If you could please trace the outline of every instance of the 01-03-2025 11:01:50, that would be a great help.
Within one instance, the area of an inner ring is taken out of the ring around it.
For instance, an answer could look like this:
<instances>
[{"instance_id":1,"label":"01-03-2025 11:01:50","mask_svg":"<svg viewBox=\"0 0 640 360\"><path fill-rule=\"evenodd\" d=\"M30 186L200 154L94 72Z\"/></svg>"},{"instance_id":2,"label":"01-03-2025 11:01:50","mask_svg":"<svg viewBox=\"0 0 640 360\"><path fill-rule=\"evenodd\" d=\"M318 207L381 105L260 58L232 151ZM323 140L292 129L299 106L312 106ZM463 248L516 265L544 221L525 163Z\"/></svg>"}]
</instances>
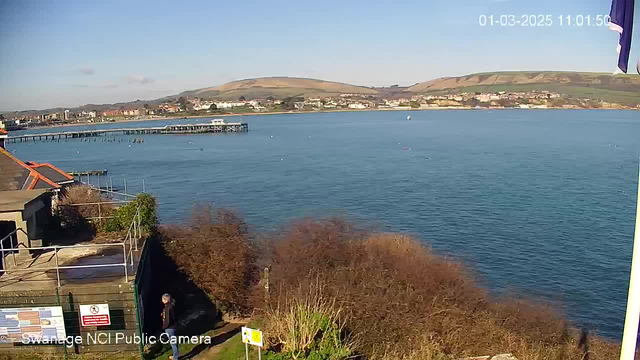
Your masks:
<instances>
[{"instance_id":1,"label":"01-03-2025 11:01:50","mask_svg":"<svg viewBox=\"0 0 640 360\"><path fill-rule=\"evenodd\" d=\"M568 27L595 27L608 26L610 22L610 15L604 15L540 15L529 14L519 15L508 14L498 15L489 15L481 14L479 18L478 22L481 27L547 27L555 26Z\"/></svg>"}]
</instances>

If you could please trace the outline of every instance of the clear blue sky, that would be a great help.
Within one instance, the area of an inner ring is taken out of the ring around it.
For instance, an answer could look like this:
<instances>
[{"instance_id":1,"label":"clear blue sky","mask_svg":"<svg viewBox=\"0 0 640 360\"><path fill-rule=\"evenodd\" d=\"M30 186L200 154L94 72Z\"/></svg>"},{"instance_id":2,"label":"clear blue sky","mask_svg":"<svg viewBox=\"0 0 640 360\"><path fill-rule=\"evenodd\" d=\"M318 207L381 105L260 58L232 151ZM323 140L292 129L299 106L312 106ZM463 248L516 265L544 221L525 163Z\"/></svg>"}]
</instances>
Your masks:
<instances>
[{"instance_id":1,"label":"clear blue sky","mask_svg":"<svg viewBox=\"0 0 640 360\"><path fill-rule=\"evenodd\" d=\"M107 103L156 98L191 89L216 85L238 79L267 76L301 76L372 86L399 84L406 85L441 77L487 71L518 70L563 70L613 72L617 62L616 46L618 35L604 27L560 27L557 15L592 15L609 14L611 1L607 0L473 0L439 1L428 0L393 2L370 0L279 1L223 0L167 1L100 1L0 0L0 110L37 109L59 106L68 107L91 103ZM480 14L494 15L553 14L554 25L550 27L480 27L478 21ZM636 10L636 31L631 61L634 69L640 55L638 28L640 10Z\"/></svg>"}]
</instances>

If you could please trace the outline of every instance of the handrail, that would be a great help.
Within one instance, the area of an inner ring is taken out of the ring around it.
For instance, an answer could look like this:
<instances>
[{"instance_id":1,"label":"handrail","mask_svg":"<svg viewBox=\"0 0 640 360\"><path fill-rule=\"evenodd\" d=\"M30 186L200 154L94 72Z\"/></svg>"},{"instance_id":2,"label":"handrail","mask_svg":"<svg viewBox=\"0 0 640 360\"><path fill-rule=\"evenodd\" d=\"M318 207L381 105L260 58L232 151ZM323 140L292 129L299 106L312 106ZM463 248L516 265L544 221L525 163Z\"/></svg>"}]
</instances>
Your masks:
<instances>
[{"instance_id":1,"label":"handrail","mask_svg":"<svg viewBox=\"0 0 640 360\"><path fill-rule=\"evenodd\" d=\"M138 249L138 239L142 236L141 227L141 207L139 206L136 211L128 228L124 241L117 243L93 244L62 245L39 247L28 247L21 243L19 243L14 247L12 243L10 248L4 248L4 241L8 238L10 238L19 231L23 232L28 238L28 234L21 228L16 229L1 239L0 240L0 257L2 260L2 270L0 270L0 274L12 271L39 271L56 270L57 286L61 286L60 270L65 270L85 268L94 268L117 267L121 266L124 268L125 282L129 282L129 273L128 268L130 265L133 272L134 268L134 256ZM58 251L69 248L111 247L115 246L121 246L123 250L123 263L85 265L72 265L62 266L59 264ZM26 250L50 250L54 250L55 263L55 267L47 267L17 268L15 256L15 251ZM13 252L14 266L11 270L7 270L5 262L5 252ZM129 248L127 252L127 241Z\"/></svg>"},{"instance_id":2,"label":"handrail","mask_svg":"<svg viewBox=\"0 0 640 360\"><path fill-rule=\"evenodd\" d=\"M18 246L23 246L22 249L27 250L38 250L61 249L69 248L90 247L95 247L116 246L121 246L123 243L116 243L94 244L88 244L66 245L53 246L35 247L27 247L19 243ZM19 250L17 247L15 248L0 249L0 251L6 251L4 252L15 250Z\"/></svg>"},{"instance_id":3,"label":"handrail","mask_svg":"<svg viewBox=\"0 0 640 360\"><path fill-rule=\"evenodd\" d=\"M134 201L132 200L117 200L113 201L109 201L99 202L87 203L67 204L60 204L56 205L59 207L64 206L83 206L94 205L111 204L126 203L130 203Z\"/></svg>"},{"instance_id":4,"label":"handrail","mask_svg":"<svg viewBox=\"0 0 640 360\"><path fill-rule=\"evenodd\" d=\"M9 237L11 236L19 231L23 232L24 234L28 236L27 232L21 228L17 228L17 229L13 231L1 239L0 238L0 242L4 241L5 240Z\"/></svg>"},{"instance_id":5,"label":"handrail","mask_svg":"<svg viewBox=\"0 0 640 360\"><path fill-rule=\"evenodd\" d=\"M6 269L6 265L4 257L4 241L8 238L11 240L14 234L16 234L16 241L17 239L17 232L20 231L26 235L28 238L28 234L24 229L20 228L17 228L17 229L13 231L1 239L0 240L0 253L2 268L3 270ZM16 264L15 251L14 253L13 251L13 257L14 267ZM18 243L17 246L18 247L25 244L22 244ZM11 246L13 247L13 245L11 242Z\"/></svg>"}]
</instances>

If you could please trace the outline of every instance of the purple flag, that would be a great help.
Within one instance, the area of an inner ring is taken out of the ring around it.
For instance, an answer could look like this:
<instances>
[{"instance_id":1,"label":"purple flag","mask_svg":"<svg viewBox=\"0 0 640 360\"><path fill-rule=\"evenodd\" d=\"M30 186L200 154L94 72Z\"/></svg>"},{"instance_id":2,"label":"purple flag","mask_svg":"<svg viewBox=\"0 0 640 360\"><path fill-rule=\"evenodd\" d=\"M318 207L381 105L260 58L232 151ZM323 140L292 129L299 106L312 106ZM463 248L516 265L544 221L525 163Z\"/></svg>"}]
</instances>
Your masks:
<instances>
[{"instance_id":1,"label":"purple flag","mask_svg":"<svg viewBox=\"0 0 640 360\"><path fill-rule=\"evenodd\" d=\"M611 20L609 27L612 30L620 33L620 38L618 48L617 48L619 56L617 73L627 73L631 47L634 12L634 0L613 0L610 14Z\"/></svg>"}]
</instances>

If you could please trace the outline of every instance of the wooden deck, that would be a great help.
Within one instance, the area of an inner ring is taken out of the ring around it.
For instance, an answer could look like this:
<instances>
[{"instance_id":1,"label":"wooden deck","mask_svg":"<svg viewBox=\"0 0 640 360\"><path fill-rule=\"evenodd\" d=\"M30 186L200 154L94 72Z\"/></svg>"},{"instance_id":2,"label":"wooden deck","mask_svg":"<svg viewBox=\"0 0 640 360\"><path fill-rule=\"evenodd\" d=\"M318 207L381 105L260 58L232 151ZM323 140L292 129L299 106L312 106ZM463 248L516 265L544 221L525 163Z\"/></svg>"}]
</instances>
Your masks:
<instances>
[{"instance_id":1,"label":"wooden deck","mask_svg":"<svg viewBox=\"0 0 640 360\"><path fill-rule=\"evenodd\" d=\"M54 132L49 133L27 134L7 137L6 142L13 143L43 140L56 140L81 138L103 136L130 135L137 135L142 134L146 135L157 134L192 134L215 133L237 133L248 132L248 123L206 123L204 124L184 124L169 125L162 127L127 128L107 129L100 129L76 131Z\"/></svg>"}]
</instances>

